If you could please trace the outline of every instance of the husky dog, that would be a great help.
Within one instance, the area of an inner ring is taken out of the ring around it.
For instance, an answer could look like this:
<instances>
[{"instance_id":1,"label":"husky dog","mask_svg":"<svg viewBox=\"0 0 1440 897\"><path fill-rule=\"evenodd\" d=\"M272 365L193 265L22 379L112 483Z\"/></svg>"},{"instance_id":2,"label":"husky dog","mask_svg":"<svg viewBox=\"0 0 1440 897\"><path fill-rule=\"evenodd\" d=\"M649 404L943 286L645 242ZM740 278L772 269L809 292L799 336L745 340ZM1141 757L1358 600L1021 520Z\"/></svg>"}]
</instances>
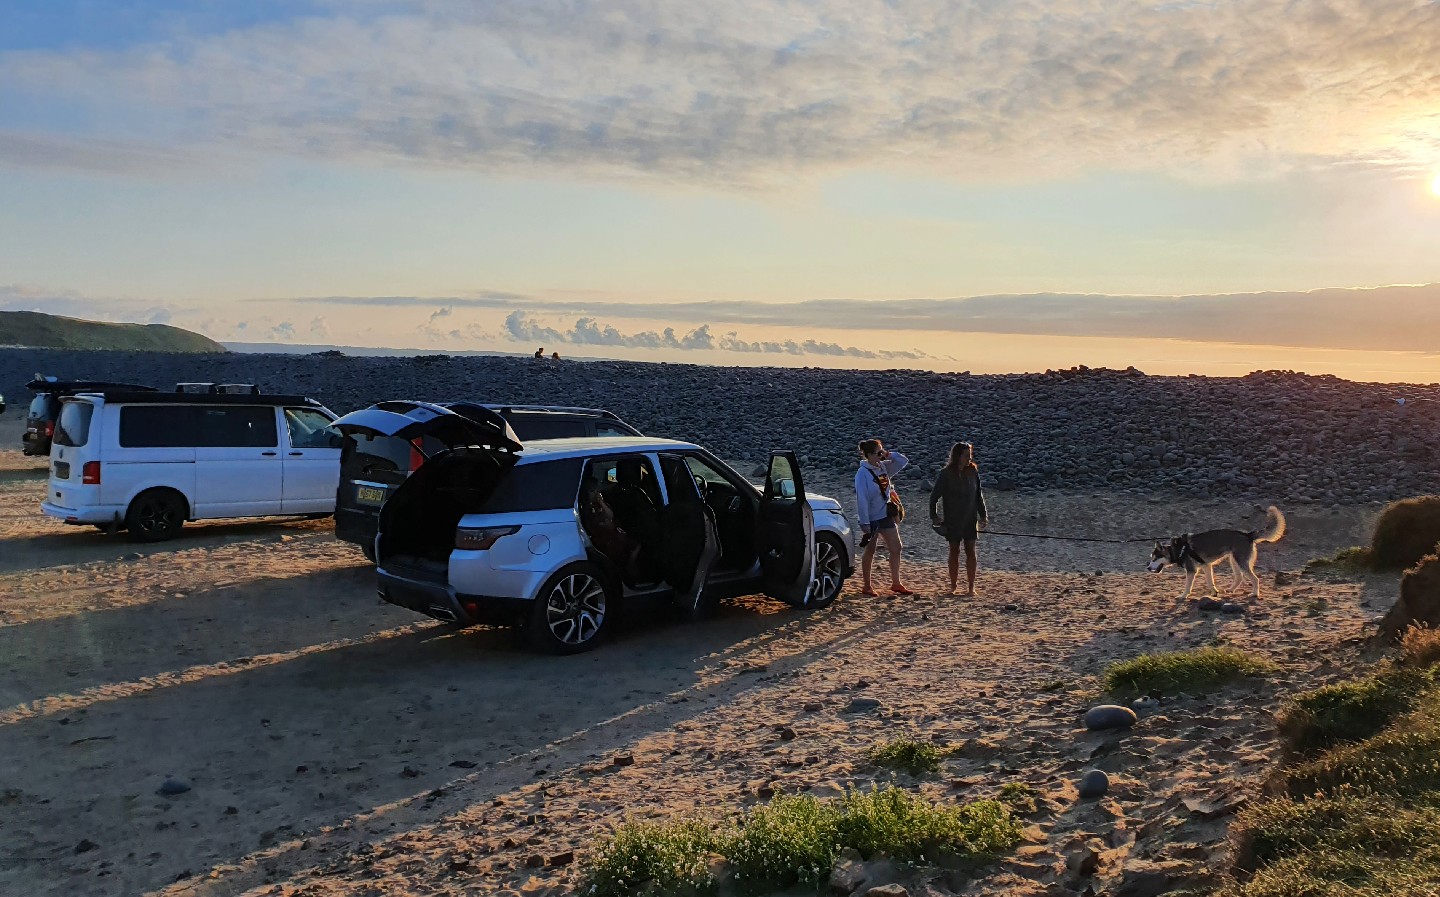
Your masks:
<instances>
[{"instance_id":1,"label":"husky dog","mask_svg":"<svg viewBox=\"0 0 1440 897\"><path fill-rule=\"evenodd\" d=\"M1189 599L1198 572L1203 569L1208 576L1211 596L1218 595L1213 568L1222 561L1229 561L1232 577L1232 587L1239 585L1242 569L1252 586L1251 599L1259 599L1259 580L1254 569L1257 557L1257 544L1275 542L1282 538L1286 530L1286 518L1274 505L1267 508L1267 522L1263 529L1246 532L1232 529L1220 529L1175 537L1168 544L1156 541L1148 568L1150 573L1158 573L1172 565L1183 566L1187 576L1185 590L1180 600Z\"/></svg>"}]
</instances>

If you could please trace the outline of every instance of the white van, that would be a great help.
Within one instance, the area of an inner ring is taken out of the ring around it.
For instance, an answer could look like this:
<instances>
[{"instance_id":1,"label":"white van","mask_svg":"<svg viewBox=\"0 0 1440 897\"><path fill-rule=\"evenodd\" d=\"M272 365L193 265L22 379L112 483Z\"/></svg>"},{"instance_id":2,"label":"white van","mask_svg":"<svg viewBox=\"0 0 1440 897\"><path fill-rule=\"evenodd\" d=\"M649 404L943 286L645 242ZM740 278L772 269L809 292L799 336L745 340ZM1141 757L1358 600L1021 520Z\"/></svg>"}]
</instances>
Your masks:
<instances>
[{"instance_id":1,"label":"white van","mask_svg":"<svg viewBox=\"0 0 1440 897\"><path fill-rule=\"evenodd\" d=\"M46 499L41 504L44 514L74 525L93 525L109 531L125 528L138 541L158 541L175 537L186 520L281 515L327 515L334 514L342 437L328 427L336 415L314 400L298 396L263 395L247 384L243 393L210 384L185 384L207 388L205 392L148 393L111 391L78 394L65 399L55 429Z\"/></svg>"}]
</instances>

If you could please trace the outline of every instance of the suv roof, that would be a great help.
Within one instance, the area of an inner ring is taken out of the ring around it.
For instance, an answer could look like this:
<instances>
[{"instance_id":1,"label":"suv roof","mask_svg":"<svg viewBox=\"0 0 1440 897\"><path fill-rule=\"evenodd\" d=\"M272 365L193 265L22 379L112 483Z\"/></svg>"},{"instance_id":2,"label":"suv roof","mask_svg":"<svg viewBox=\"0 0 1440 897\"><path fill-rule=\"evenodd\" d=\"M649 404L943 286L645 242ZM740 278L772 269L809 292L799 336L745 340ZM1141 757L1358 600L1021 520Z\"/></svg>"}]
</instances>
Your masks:
<instances>
[{"instance_id":1,"label":"suv roof","mask_svg":"<svg viewBox=\"0 0 1440 897\"><path fill-rule=\"evenodd\" d=\"M699 449L698 445L689 442L641 436L633 437L567 438L535 441L526 445L519 459L519 464L544 460L554 460L572 457L587 457L640 452Z\"/></svg>"},{"instance_id":2,"label":"suv roof","mask_svg":"<svg viewBox=\"0 0 1440 897\"><path fill-rule=\"evenodd\" d=\"M225 393L181 393L139 392L127 390L95 390L75 394L81 397L99 397L109 404L165 404L184 405L195 404L208 405L223 404L275 406L298 405L317 408L324 407L316 400L305 396L291 395L241 394Z\"/></svg>"},{"instance_id":3,"label":"suv roof","mask_svg":"<svg viewBox=\"0 0 1440 897\"><path fill-rule=\"evenodd\" d=\"M622 422L618 415L609 410L572 406L560 406L517 404L483 403L483 407L503 413L510 412L568 414L600 418Z\"/></svg>"}]
</instances>

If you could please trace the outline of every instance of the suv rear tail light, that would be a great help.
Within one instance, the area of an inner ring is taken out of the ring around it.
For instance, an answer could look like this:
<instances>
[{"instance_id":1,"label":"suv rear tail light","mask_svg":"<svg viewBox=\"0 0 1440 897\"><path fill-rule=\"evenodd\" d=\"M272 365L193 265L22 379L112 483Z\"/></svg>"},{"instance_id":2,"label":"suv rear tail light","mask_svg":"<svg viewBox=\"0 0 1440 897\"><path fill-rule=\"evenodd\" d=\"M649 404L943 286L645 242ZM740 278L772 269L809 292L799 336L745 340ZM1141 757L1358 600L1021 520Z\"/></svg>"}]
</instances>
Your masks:
<instances>
[{"instance_id":1,"label":"suv rear tail light","mask_svg":"<svg viewBox=\"0 0 1440 897\"><path fill-rule=\"evenodd\" d=\"M500 538L517 533L521 527L516 526L478 528L456 528L455 548L461 550L489 550Z\"/></svg>"},{"instance_id":2,"label":"suv rear tail light","mask_svg":"<svg viewBox=\"0 0 1440 897\"><path fill-rule=\"evenodd\" d=\"M89 485L101 485L101 462L97 461L84 462L82 469L82 484Z\"/></svg>"},{"instance_id":3,"label":"suv rear tail light","mask_svg":"<svg viewBox=\"0 0 1440 897\"><path fill-rule=\"evenodd\" d=\"M55 427L55 421L44 421L38 431L47 438L53 438Z\"/></svg>"}]
</instances>

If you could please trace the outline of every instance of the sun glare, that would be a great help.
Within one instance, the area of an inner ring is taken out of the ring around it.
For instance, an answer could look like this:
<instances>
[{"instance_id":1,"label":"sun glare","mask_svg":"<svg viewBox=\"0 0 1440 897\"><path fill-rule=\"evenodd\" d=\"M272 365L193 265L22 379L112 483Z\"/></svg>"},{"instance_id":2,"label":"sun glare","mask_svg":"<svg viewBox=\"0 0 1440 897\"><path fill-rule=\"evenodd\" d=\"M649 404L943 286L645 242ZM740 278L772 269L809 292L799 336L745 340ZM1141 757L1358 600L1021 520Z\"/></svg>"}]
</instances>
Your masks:
<instances>
[{"instance_id":1,"label":"sun glare","mask_svg":"<svg viewBox=\"0 0 1440 897\"><path fill-rule=\"evenodd\" d=\"M1437 174L1431 183L1431 191L1438 197L1440 197L1440 174Z\"/></svg>"}]
</instances>

